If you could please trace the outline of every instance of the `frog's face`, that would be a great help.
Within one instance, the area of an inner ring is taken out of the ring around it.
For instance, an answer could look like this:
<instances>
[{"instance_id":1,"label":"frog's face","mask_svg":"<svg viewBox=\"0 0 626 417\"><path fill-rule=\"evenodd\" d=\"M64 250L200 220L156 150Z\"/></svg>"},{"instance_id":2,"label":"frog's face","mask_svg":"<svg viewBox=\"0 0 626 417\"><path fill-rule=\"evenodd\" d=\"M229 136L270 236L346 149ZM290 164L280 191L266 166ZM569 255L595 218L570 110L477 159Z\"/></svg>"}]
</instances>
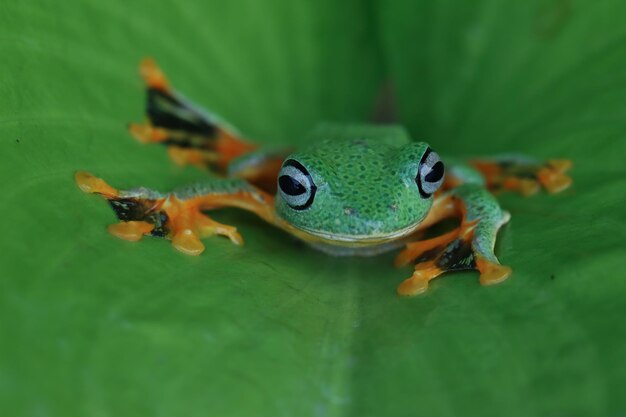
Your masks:
<instances>
[{"instance_id":1,"label":"frog's face","mask_svg":"<svg viewBox=\"0 0 626 417\"><path fill-rule=\"evenodd\" d=\"M412 232L426 216L432 204L433 194L443 183L444 167L437 154L431 150L425 142L410 143L399 146L364 139L347 141L325 141L293 154L286 159L279 173L276 206L278 215L299 230L331 242L382 242L400 237Z\"/></svg>"}]
</instances>

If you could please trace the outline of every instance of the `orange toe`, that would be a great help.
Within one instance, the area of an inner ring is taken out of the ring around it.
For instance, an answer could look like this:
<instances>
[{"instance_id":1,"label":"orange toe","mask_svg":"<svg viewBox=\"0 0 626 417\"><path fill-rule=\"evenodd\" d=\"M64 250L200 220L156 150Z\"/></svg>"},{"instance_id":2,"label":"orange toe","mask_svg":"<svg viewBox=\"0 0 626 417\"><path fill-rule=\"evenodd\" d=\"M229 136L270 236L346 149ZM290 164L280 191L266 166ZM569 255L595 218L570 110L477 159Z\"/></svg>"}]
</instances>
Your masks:
<instances>
[{"instance_id":1,"label":"orange toe","mask_svg":"<svg viewBox=\"0 0 626 417\"><path fill-rule=\"evenodd\" d=\"M412 277L403 281L397 288L397 293L402 296L413 296L418 295L425 292L428 288L428 280L424 279L417 279Z\"/></svg>"},{"instance_id":2,"label":"orange toe","mask_svg":"<svg viewBox=\"0 0 626 417\"><path fill-rule=\"evenodd\" d=\"M196 234L192 230L188 229L185 229L175 234L175 235L172 239L172 245L178 250L188 255L196 256L201 254L204 251L205 247Z\"/></svg>"},{"instance_id":3,"label":"orange toe","mask_svg":"<svg viewBox=\"0 0 626 417\"><path fill-rule=\"evenodd\" d=\"M169 90L169 84L165 76L154 60L155 59L149 58L145 58L140 65L140 73L147 85L152 88L163 90Z\"/></svg>"},{"instance_id":4,"label":"orange toe","mask_svg":"<svg viewBox=\"0 0 626 417\"><path fill-rule=\"evenodd\" d=\"M108 231L113 235L121 239L129 241L137 241L141 239L144 234L150 233L153 229L155 225L142 221L128 221L114 224L108 226Z\"/></svg>"},{"instance_id":5,"label":"orange toe","mask_svg":"<svg viewBox=\"0 0 626 417\"><path fill-rule=\"evenodd\" d=\"M102 179L94 176L86 171L77 171L74 177L75 181L78 186L83 192L90 193L96 193L101 194L107 197L116 197L119 195L119 191L109 185Z\"/></svg>"},{"instance_id":6,"label":"orange toe","mask_svg":"<svg viewBox=\"0 0 626 417\"><path fill-rule=\"evenodd\" d=\"M402 296L414 296L423 293L428 289L429 281L444 273L441 269L435 266L432 262L429 262L416 266L416 269L411 277L403 281L397 288L397 293Z\"/></svg>"},{"instance_id":7,"label":"orange toe","mask_svg":"<svg viewBox=\"0 0 626 417\"><path fill-rule=\"evenodd\" d=\"M488 261L484 259L477 259L476 262L477 267L480 272L480 283L483 285L492 285L497 284L504 281L511 275L512 271L510 267L505 266Z\"/></svg>"},{"instance_id":8,"label":"orange toe","mask_svg":"<svg viewBox=\"0 0 626 417\"><path fill-rule=\"evenodd\" d=\"M553 193L552 194L560 192L570 187L572 183L572 179L566 175L561 172L553 170L546 168L540 169L537 175L539 180L549 193Z\"/></svg>"},{"instance_id":9,"label":"orange toe","mask_svg":"<svg viewBox=\"0 0 626 417\"><path fill-rule=\"evenodd\" d=\"M157 143L165 141L168 137L167 132L163 129L151 126L150 124L145 124L131 123L128 127L129 131L134 138L141 143Z\"/></svg>"}]
</instances>

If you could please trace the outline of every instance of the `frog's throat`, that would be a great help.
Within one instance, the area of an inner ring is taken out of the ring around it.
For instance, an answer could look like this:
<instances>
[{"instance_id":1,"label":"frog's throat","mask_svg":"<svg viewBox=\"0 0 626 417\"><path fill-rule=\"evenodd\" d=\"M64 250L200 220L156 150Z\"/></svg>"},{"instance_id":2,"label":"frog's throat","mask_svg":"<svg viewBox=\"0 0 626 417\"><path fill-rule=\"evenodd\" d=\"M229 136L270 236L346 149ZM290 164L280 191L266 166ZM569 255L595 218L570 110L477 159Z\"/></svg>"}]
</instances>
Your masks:
<instances>
[{"instance_id":1,"label":"frog's throat","mask_svg":"<svg viewBox=\"0 0 626 417\"><path fill-rule=\"evenodd\" d=\"M311 243L320 243L335 246L360 247L373 246L399 240L414 233L420 227L421 221L418 221L408 226L389 233L385 233L370 235L349 235L326 232L297 227L290 224L283 225L287 230L290 233L302 240Z\"/></svg>"}]
</instances>

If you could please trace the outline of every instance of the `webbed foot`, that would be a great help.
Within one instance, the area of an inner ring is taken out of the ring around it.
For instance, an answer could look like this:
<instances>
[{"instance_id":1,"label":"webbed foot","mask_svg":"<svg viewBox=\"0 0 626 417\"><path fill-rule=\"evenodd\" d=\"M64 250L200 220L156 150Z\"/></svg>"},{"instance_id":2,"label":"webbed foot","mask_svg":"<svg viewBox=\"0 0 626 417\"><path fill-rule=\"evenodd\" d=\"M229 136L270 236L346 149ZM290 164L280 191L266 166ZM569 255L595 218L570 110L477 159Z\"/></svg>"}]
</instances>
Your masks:
<instances>
[{"instance_id":1,"label":"webbed foot","mask_svg":"<svg viewBox=\"0 0 626 417\"><path fill-rule=\"evenodd\" d=\"M480 283L483 285L494 285L504 281L513 273L511 268L478 256L476 256L474 260L476 267L480 273Z\"/></svg>"},{"instance_id":2,"label":"webbed foot","mask_svg":"<svg viewBox=\"0 0 626 417\"><path fill-rule=\"evenodd\" d=\"M477 270L480 274L480 284L485 285L496 284L505 280L511 275L511 268L501 265L493 253L496 234L498 230L510 217L507 212L492 210L489 216L489 210L490 200L473 199L465 200L464 209L465 215L460 226L452 231L437 237L427 240L408 243L403 251L398 254L395 261L395 266L403 266L415 261L414 272L412 276L402 282L397 289L398 295L411 296L425 292L428 288L429 281L447 272L470 270ZM484 217L480 219L468 220L466 216L474 216L477 209L476 204L480 201L480 211ZM475 189L471 194L476 198ZM460 193L459 198L464 194Z\"/></svg>"},{"instance_id":3,"label":"webbed foot","mask_svg":"<svg viewBox=\"0 0 626 417\"><path fill-rule=\"evenodd\" d=\"M109 233L123 240L132 241L139 241L143 236L151 233L154 229L154 225L145 221L121 221L121 222L109 225L107 229Z\"/></svg>"},{"instance_id":4,"label":"webbed foot","mask_svg":"<svg viewBox=\"0 0 626 417\"><path fill-rule=\"evenodd\" d=\"M144 235L169 238L176 249L188 255L199 255L206 249L200 239L216 235L228 237L235 244L239 245L243 244L243 238L234 227L222 224L212 219L201 211L201 198L180 199L174 193L165 195L143 188L127 191L119 191L108 184L103 180L83 171L75 173L75 181L82 191L101 195L109 202L120 222L108 226L109 233L121 239L129 241L139 241ZM218 204L220 196L215 196L214 203Z\"/></svg>"},{"instance_id":5,"label":"webbed foot","mask_svg":"<svg viewBox=\"0 0 626 417\"><path fill-rule=\"evenodd\" d=\"M183 165L189 164L209 169L218 173L225 174L230 161L257 148L258 147L242 139L231 127L222 122L220 118L200 108L180 95L171 85L162 71L153 59L147 58L140 63L140 73L145 82L147 97L146 115L147 119L144 123L133 123L129 125L129 132L141 143L159 143L167 147L171 158L177 163Z\"/></svg>"},{"instance_id":6,"label":"webbed foot","mask_svg":"<svg viewBox=\"0 0 626 417\"><path fill-rule=\"evenodd\" d=\"M172 244L177 250L189 255L199 255L204 251L205 245L199 239L216 235L228 237L232 243L239 245L243 245L243 238L237 231L235 227L222 224L212 219L208 216L202 213L197 203L192 200L180 200L174 195L170 195L167 199L164 205L164 209L168 216L169 220L169 226Z\"/></svg>"},{"instance_id":7,"label":"webbed foot","mask_svg":"<svg viewBox=\"0 0 626 417\"><path fill-rule=\"evenodd\" d=\"M571 186L573 180L565 173L571 168L572 164L570 160L550 160L544 163L521 157L509 157L490 160L481 160L471 161L472 165L484 175L488 187L493 190L505 189L517 192L525 196L534 194L543 188L551 194L563 191Z\"/></svg>"},{"instance_id":8,"label":"webbed foot","mask_svg":"<svg viewBox=\"0 0 626 417\"><path fill-rule=\"evenodd\" d=\"M429 281L435 278L445 272L436 266L434 262L426 262L416 266L413 275L409 278L405 279L397 288L397 293L402 296L414 296L426 292L428 288Z\"/></svg>"},{"instance_id":9,"label":"webbed foot","mask_svg":"<svg viewBox=\"0 0 626 417\"><path fill-rule=\"evenodd\" d=\"M416 261L413 275L401 283L397 289L398 295L411 296L425 292L428 288L428 282L446 272L478 269L472 249L472 241L477 221L463 225L452 231L440 236L427 240L414 242L407 244L405 249L398 254L395 261L395 266L402 266Z\"/></svg>"}]
</instances>

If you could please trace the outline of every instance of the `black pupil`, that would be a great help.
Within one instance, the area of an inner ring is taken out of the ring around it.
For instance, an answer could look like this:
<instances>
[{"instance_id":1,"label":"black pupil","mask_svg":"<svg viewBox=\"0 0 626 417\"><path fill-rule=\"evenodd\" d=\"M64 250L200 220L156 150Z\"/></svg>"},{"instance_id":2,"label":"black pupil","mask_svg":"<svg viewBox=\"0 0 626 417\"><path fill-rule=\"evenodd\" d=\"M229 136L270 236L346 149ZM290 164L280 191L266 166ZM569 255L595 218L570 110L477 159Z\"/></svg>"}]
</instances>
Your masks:
<instances>
[{"instance_id":1,"label":"black pupil","mask_svg":"<svg viewBox=\"0 0 626 417\"><path fill-rule=\"evenodd\" d=\"M425 181L429 182L434 183L438 182L443 177L444 173L444 166L442 162L438 161L432 168L430 172L426 175L425 180Z\"/></svg>"},{"instance_id":2,"label":"black pupil","mask_svg":"<svg viewBox=\"0 0 626 417\"><path fill-rule=\"evenodd\" d=\"M286 194L293 196L304 194L306 191L305 187L299 182L290 176L284 175L279 177L279 185L282 191Z\"/></svg>"}]
</instances>

